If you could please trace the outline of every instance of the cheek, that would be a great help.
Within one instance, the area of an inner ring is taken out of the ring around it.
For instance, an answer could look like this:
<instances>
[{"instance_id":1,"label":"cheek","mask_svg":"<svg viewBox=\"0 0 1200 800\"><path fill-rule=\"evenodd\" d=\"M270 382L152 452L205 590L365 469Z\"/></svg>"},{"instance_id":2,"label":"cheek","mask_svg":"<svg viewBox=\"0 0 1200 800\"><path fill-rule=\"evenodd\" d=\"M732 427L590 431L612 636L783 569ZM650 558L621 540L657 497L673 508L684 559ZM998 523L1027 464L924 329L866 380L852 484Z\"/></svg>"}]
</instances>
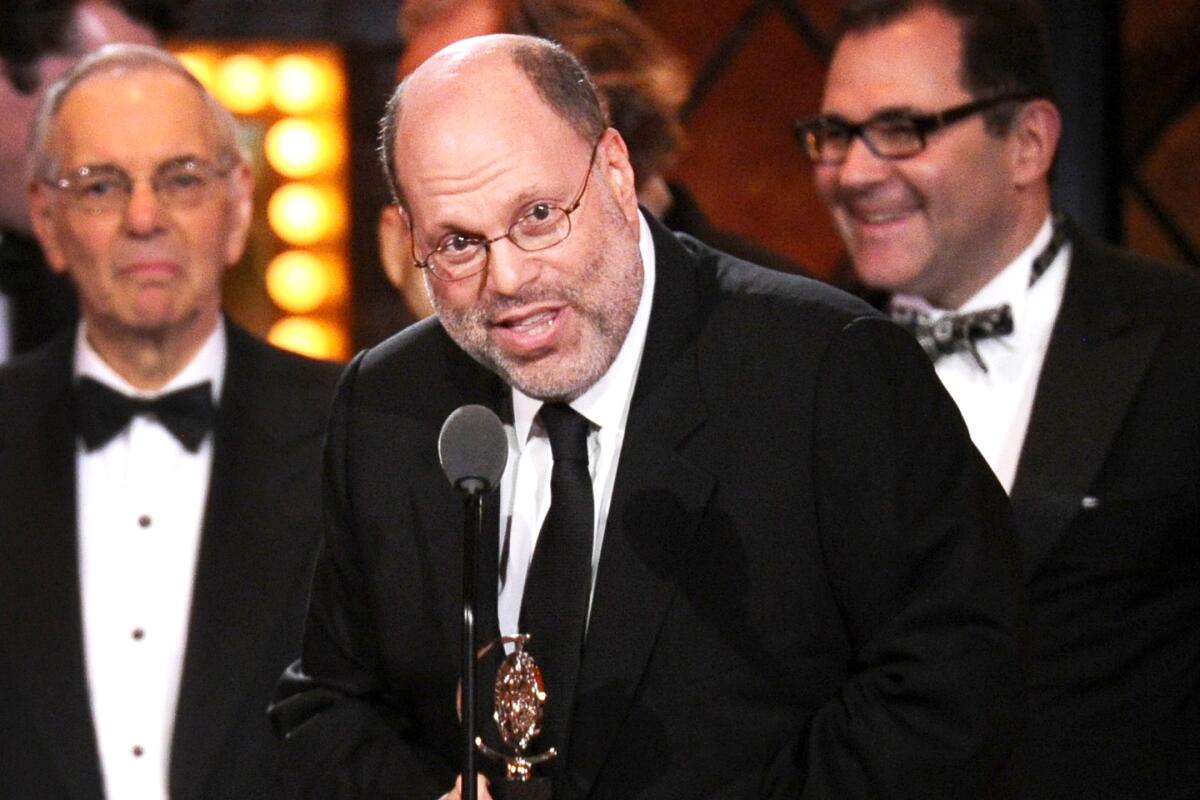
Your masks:
<instances>
[{"instance_id":1,"label":"cheek","mask_svg":"<svg viewBox=\"0 0 1200 800\"><path fill-rule=\"evenodd\" d=\"M478 301L483 276L487 274L486 270L479 276L475 276L456 281L443 281L429 274L423 275L428 293L436 308L460 312L468 309Z\"/></svg>"},{"instance_id":2,"label":"cheek","mask_svg":"<svg viewBox=\"0 0 1200 800\"><path fill-rule=\"evenodd\" d=\"M838 186L838 171L836 167L819 165L813 167L813 176L814 184L818 193L827 204L832 204Z\"/></svg>"}]
</instances>

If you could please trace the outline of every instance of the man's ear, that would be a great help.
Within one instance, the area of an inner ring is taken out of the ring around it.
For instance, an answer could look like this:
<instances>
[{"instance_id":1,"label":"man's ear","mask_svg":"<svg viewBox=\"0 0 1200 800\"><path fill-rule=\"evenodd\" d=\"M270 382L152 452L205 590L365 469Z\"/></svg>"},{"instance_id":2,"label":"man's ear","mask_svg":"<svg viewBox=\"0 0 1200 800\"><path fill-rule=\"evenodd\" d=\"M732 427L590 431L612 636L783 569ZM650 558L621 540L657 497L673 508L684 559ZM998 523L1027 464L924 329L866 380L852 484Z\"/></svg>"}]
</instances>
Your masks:
<instances>
[{"instance_id":1,"label":"man's ear","mask_svg":"<svg viewBox=\"0 0 1200 800\"><path fill-rule=\"evenodd\" d=\"M68 272L65 255L59 243L59 223L55 215L53 191L39 181L33 181L30 185L30 198L31 220L34 232L49 266L55 272L61 274Z\"/></svg>"},{"instance_id":2,"label":"man's ear","mask_svg":"<svg viewBox=\"0 0 1200 800\"><path fill-rule=\"evenodd\" d=\"M633 169L629 159L627 146L617 129L609 127L605 132L600 142L597 153L597 160L600 165L605 179L630 223L636 225L638 220L637 211L638 200Z\"/></svg>"},{"instance_id":3,"label":"man's ear","mask_svg":"<svg viewBox=\"0 0 1200 800\"><path fill-rule=\"evenodd\" d=\"M405 212L397 204L388 204L381 209L377 232L380 257L383 269L390 283L403 292L405 282L412 279L411 254L409 231Z\"/></svg>"},{"instance_id":4,"label":"man's ear","mask_svg":"<svg viewBox=\"0 0 1200 800\"><path fill-rule=\"evenodd\" d=\"M1012 157L1013 179L1016 186L1023 187L1047 179L1054 161L1061 135L1062 122L1060 112L1053 103L1045 99L1038 98L1025 103L1017 113L1010 135L1013 143Z\"/></svg>"},{"instance_id":5,"label":"man's ear","mask_svg":"<svg viewBox=\"0 0 1200 800\"><path fill-rule=\"evenodd\" d=\"M230 186L230 205L225 247L225 258L227 267L231 267L239 261L244 251L253 215L253 203L254 181L250 166L241 161L229 176Z\"/></svg>"},{"instance_id":6,"label":"man's ear","mask_svg":"<svg viewBox=\"0 0 1200 800\"><path fill-rule=\"evenodd\" d=\"M388 204L381 209L377 232L381 265L389 281L401 294L410 312L417 318L423 318L434 313L424 278L413 266L409 224L406 212L396 204Z\"/></svg>"}]
</instances>

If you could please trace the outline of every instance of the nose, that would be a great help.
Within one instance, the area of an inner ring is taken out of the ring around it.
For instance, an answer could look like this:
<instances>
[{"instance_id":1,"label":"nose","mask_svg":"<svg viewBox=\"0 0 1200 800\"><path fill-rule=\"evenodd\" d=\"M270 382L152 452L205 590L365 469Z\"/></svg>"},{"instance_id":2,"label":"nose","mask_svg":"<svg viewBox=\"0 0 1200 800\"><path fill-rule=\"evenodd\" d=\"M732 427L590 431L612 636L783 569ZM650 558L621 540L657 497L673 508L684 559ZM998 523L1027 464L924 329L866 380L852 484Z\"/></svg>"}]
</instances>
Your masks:
<instances>
[{"instance_id":1,"label":"nose","mask_svg":"<svg viewBox=\"0 0 1200 800\"><path fill-rule=\"evenodd\" d=\"M524 286L534 280L540 272L540 262L536 255L522 250L507 238L502 238L490 244L487 272L487 287L498 295L507 296L516 296Z\"/></svg>"},{"instance_id":2,"label":"nose","mask_svg":"<svg viewBox=\"0 0 1200 800\"><path fill-rule=\"evenodd\" d=\"M131 236L140 237L152 234L161 228L163 209L157 195L149 181L138 180L133 183L124 218L125 228Z\"/></svg>"},{"instance_id":3,"label":"nose","mask_svg":"<svg viewBox=\"0 0 1200 800\"><path fill-rule=\"evenodd\" d=\"M855 137L851 141L845 157L841 164L835 167L840 185L845 188L858 188L879 183L886 179L891 173L892 165L890 161L874 154L861 137Z\"/></svg>"}]
</instances>

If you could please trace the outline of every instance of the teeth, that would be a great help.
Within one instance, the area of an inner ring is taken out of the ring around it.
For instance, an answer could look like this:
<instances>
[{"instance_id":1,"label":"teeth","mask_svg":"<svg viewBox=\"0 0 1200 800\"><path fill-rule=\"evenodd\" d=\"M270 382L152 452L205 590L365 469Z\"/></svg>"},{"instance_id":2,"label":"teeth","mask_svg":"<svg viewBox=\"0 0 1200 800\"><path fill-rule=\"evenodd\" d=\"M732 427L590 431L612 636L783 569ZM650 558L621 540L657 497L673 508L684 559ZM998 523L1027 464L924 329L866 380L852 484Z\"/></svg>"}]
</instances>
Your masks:
<instances>
[{"instance_id":1,"label":"teeth","mask_svg":"<svg viewBox=\"0 0 1200 800\"><path fill-rule=\"evenodd\" d=\"M513 323L512 327L519 330L524 333L530 333L539 332L538 329L548 327L555 317L551 311L543 312Z\"/></svg>"},{"instance_id":2,"label":"teeth","mask_svg":"<svg viewBox=\"0 0 1200 800\"><path fill-rule=\"evenodd\" d=\"M888 223L902 218L906 214L901 212L863 214L859 216L866 222L870 224L877 224Z\"/></svg>"}]
</instances>

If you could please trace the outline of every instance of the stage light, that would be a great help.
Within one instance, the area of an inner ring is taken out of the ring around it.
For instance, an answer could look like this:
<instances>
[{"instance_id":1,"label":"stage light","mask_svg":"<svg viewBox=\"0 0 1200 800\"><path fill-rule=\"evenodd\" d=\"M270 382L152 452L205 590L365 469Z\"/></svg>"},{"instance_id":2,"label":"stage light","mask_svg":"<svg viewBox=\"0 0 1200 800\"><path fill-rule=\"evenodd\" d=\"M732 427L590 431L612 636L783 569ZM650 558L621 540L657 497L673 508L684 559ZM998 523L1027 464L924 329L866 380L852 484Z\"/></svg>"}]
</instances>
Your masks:
<instances>
[{"instance_id":1,"label":"stage light","mask_svg":"<svg viewBox=\"0 0 1200 800\"><path fill-rule=\"evenodd\" d=\"M268 293L276 305L288 312L299 314L309 313L341 295L343 268L339 259L331 255L319 255L303 250L289 250L278 255L268 265L265 276Z\"/></svg>"},{"instance_id":2,"label":"stage light","mask_svg":"<svg viewBox=\"0 0 1200 800\"><path fill-rule=\"evenodd\" d=\"M294 316L281 319L272 326L268 334L268 341L279 347L312 357L330 360L346 357L347 344L345 334L336 327L324 321L307 317L298 317Z\"/></svg>"},{"instance_id":3,"label":"stage light","mask_svg":"<svg viewBox=\"0 0 1200 800\"><path fill-rule=\"evenodd\" d=\"M304 183L288 183L276 190L268 202L268 220L273 231L281 238L293 245L306 246L327 240L340 233L344 215L344 210L331 193L319 187Z\"/></svg>"},{"instance_id":4,"label":"stage light","mask_svg":"<svg viewBox=\"0 0 1200 800\"><path fill-rule=\"evenodd\" d=\"M255 56L246 54L238 54L225 59L217 66L215 89L217 97L231 110L240 114L252 114L261 110L268 101L270 90L267 68L261 59Z\"/></svg>"},{"instance_id":5,"label":"stage light","mask_svg":"<svg viewBox=\"0 0 1200 800\"><path fill-rule=\"evenodd\" d=\"M284 118L271 126L265 137L264 147L268 161L277 172L289 178L306 178L328 170L341 161L342 151L340 138L326 126L309 120L296 118Z\"/></svg>"},{"instance_id":6,"label":"stage light","mask_svg":"<svg viewBox=\"0 0 1200 800\"><path fill-rule=\"evenodd\" d=\"M272 103L280 110L289 114L303 114L331 106L341 98L341 80L339 74L322 60L299 54L291 54L276 59L272 66Z\"/></svg>"}]
</instances>

